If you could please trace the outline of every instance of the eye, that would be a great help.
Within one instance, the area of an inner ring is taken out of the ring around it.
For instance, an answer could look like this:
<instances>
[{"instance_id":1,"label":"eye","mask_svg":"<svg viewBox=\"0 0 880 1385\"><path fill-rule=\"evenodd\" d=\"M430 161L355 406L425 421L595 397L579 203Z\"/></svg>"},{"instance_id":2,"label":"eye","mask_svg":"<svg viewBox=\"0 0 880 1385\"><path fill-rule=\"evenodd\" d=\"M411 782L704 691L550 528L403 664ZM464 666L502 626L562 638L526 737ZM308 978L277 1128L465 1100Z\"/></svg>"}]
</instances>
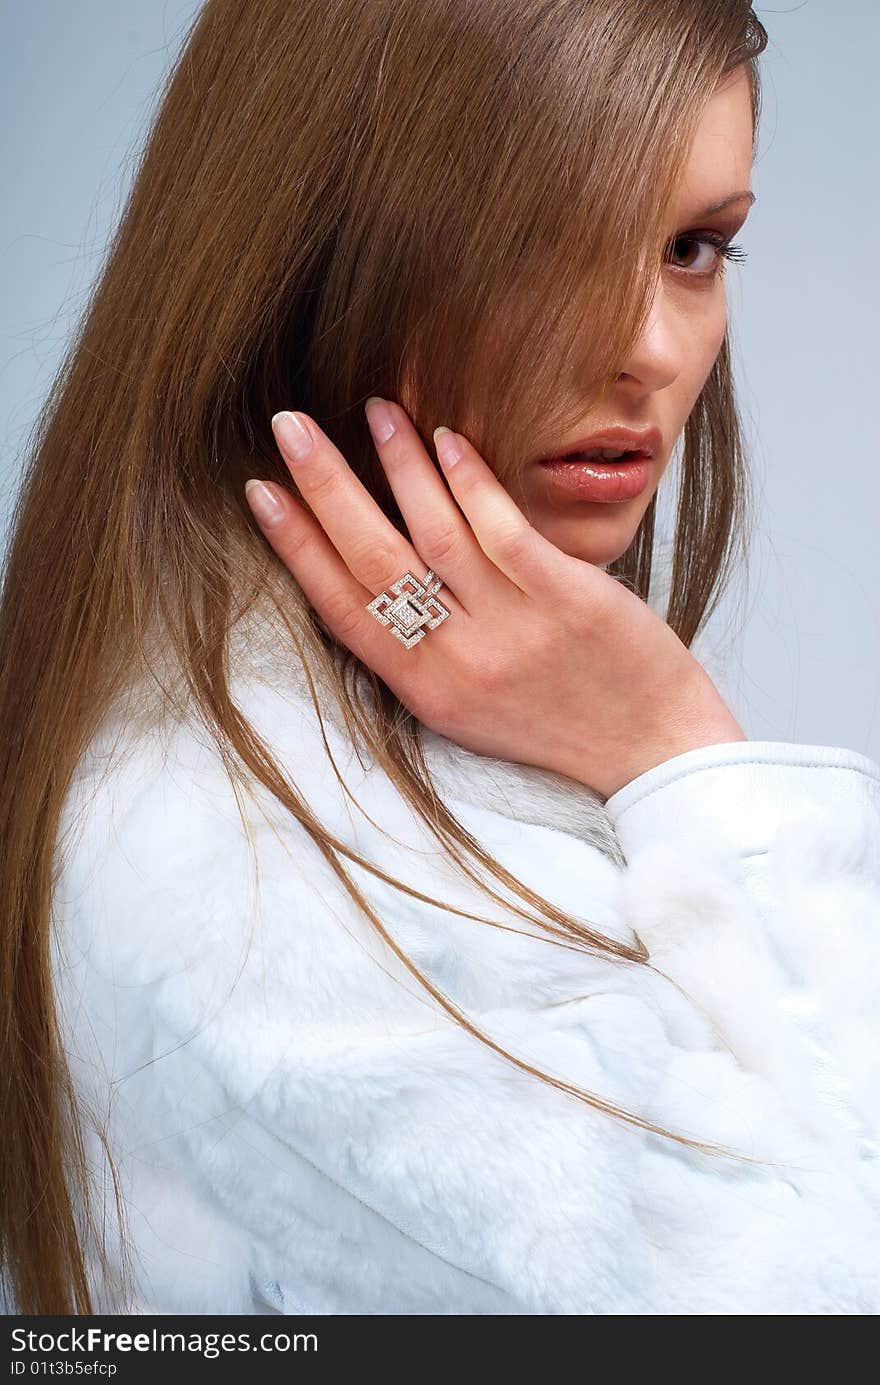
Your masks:
<instances>
[{"instance_id":1,"label":"eye","mask_svg":"<svg viewBox=\"0 0 880 1385\"><path fill-rule=\"evenodd\" d=\"M672 266L693 278L711 282L723 275L726 261L746 262L747 252L723 237L720 233L702 232L679 235L667 245L667 259L681 257L690 259L688 264ZM694 258L694 247L697 253Z\"/></svg>"}]
</instances>

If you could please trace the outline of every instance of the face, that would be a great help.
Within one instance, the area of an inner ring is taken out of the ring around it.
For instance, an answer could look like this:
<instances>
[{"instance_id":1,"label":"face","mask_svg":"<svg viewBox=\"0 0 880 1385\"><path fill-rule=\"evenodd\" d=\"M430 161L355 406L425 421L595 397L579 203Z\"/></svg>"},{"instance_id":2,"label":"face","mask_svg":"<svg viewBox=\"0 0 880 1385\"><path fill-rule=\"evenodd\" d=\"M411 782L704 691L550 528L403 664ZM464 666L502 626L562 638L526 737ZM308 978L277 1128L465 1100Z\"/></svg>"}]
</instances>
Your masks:
<instances>
[{"instance_id":1,"label":"face","mask_svg":"<svg viewBox=\"0 0 880 1385\"><path fill-rule=\"evenodd\" d=\"M534 527L563 551L598 565L608 565L630 546L721 347L726 331L726 296L722 271L726 261L717 246L731 240L743 225L751 204L752 120L747 73L742 65L726 77L713 95L696 134L677 201L669 239L676 241L659 271L656 294L644 332L603 405L602 414L585 417L566 444L565 451L584 438L616 425L642 432L654 425L663 440L647 466L648 482L639 494L627 499L586 499L562 481L557 483L540 463L530 463L515 497ZM733 198L723 210L707 213L714 204ZM572 477L572 468L566 464L564 476Z\"/></svg>"}]
</instances>

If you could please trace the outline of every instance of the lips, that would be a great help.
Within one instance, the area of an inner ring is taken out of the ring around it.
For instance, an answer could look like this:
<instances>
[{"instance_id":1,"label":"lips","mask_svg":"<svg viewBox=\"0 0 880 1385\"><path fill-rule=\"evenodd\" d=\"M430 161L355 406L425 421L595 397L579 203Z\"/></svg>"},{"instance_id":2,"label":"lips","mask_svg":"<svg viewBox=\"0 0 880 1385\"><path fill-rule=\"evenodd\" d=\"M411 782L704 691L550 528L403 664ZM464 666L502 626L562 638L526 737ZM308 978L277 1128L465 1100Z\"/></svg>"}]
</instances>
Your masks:
<instances>
[{"instance_id":1,"label":"lips","mask_svg":"<svg viewBox=\"0 0 880 1385\"><path fill-rule=\"evenodd\" d=\"M651 459L659 453L662 447L662 435L659 428L653 427L641 431L618 426L614 426L588 436L573 440L554 451L545 454L536 460L541 462L556 461L598 461L607 463Z\"/></svg>"},{"instance_id":2,"label":"lips","mask_svg":"<svg viewBox=\"0 0 880 1385\"><path fill-rule=\"evenodd\" d=\"M650 459L650 454L645 450L627 450L623 451L599 448L594 448L589 450L568 453L555 458L541 460L568 461L572 462L581 461L591 461L605 463L625 462L641 459Z\"/></svg>"}]
</instances>

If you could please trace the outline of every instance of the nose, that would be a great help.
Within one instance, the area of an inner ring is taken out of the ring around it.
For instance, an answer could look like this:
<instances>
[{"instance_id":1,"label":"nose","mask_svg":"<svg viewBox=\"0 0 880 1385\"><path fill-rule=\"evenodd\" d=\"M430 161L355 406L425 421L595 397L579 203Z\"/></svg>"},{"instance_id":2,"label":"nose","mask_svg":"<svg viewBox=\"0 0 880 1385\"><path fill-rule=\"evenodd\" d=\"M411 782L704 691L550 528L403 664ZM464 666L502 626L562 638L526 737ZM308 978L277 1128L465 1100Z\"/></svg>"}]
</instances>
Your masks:
<instances>
[{"instance_id":1,"label":"nose","mask_svg":"<svg viewBox=\"0 0 880 1385\"><path fill-rule=\"evenodd\" d=\"M653 392L667 387L675 381L684 365L686 350L686 326L665 293L662 274L658 278L649 315L642 333L618 379L620 384L627 384L634 389L640 388L645 392Z\"/></svg>"}]
</instances>

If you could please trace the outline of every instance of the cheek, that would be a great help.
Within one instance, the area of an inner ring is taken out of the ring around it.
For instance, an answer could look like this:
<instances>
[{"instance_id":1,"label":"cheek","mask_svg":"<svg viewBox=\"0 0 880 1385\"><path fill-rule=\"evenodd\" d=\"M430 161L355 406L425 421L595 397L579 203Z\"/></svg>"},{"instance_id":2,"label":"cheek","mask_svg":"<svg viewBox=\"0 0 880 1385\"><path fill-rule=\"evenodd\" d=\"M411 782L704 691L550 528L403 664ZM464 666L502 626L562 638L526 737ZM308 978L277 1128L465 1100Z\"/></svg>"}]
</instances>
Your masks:
<instances>
[{"instance_id":1,"label":"cheek","mask_svg":"<svg viewBox=\"0 0 880 1385\"><path fill-rule=\"evenodd\" d=\"M726 305L722 297L717 306L707 314L699 326L695 326L692 339L693 347L690 363L690 391L694 397L698 395L710 373L725 340L727 325Z\"/></svg>"}]
</instances>

